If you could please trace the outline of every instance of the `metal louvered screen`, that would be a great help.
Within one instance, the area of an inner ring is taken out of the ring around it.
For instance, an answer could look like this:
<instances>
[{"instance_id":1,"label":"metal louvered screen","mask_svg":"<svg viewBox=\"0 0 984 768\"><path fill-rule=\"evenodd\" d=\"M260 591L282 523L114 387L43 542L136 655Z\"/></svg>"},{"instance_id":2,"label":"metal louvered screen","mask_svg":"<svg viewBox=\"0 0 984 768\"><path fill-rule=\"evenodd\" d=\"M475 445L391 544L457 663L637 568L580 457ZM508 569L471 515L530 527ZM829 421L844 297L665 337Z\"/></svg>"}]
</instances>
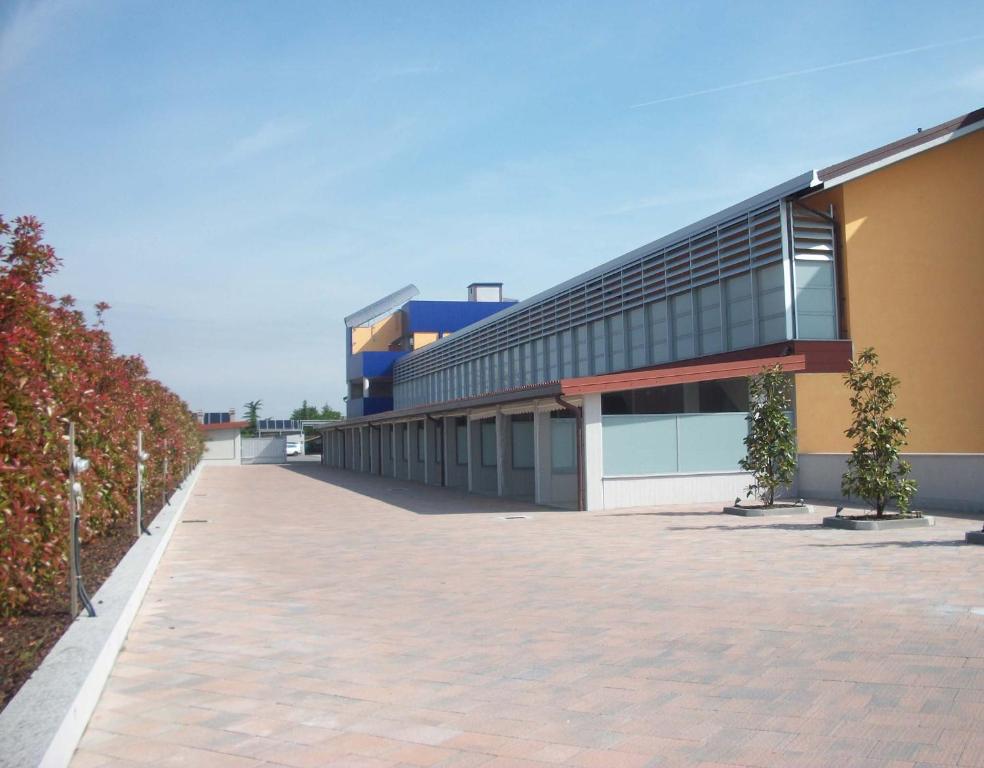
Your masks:
<instances>
[{"instance_id":1,"label":"metal louvered screen","mask_svg":"<svg viewBox=\"0 0 984 768\"><path fill-rule=\"evenodd\" d=\"M833 264L833 224L776 198L700 230L587 277L581 282L509 311L395 362L394 393L397 408L480 395L502 389L551 381L563 376L598 374L792 338L791 316L782 262L788 250L787 233L806 261L818 258L824 242L829 243L830 278ZM803 277L795 295L810 304L815 315L797 311L796 318L821 332L827 306L821 301L827 276L814 260L801 271L798 257L796 275ZM626 355L626 347L638 352Z\"/></svg>"}]
</instances>

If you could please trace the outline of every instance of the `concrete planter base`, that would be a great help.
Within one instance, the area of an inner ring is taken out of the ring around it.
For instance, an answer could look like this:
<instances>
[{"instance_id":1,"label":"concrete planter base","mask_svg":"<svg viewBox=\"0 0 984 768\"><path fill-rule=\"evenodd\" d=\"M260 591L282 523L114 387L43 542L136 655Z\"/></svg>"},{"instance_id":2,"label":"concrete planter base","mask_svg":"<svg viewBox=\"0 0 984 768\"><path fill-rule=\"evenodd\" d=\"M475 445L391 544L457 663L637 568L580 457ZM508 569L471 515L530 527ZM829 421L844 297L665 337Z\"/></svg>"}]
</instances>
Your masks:
<instances>
[{"instance_id":1,"label":"concrete planter base","mask_svg":"<svg viewBox=\"0 0 984 768\"><path fill-rule=\"evenodd\" d=\"M984 545L984 531L972 531L966 533L965 538L967 543L980 545Z\"/></svg>"},{"instance_id":2,"label":"concrete planter base","mask_svg":"<svg viewBox=\"0 0 984 768\"><path fill-rule=\"evenodd\" d=\"M749 506L728 506L723 509L723 513L733 515L748 517L758 517L789 516L807 514L811 514L815 511L812 505L801 505L785 503L778 503L769 508L755 505Z\"/></svg>"},{"instance_id":3,"label":"concrete planter base","mask_svg":"<svg viewBox=\"0 0 984 768\"><path fill-rule=\"evenodd\" d=\"M878 520L867 520L853 519L849 517L838 517L832 516L823 518L823 525L827 527L849 530L863 530L867 531L878 530L890 530L907 528L930 527L935 525L935 519L931 516L924 516L916 518L909 518Z\"/></svg>"}]
</instances>

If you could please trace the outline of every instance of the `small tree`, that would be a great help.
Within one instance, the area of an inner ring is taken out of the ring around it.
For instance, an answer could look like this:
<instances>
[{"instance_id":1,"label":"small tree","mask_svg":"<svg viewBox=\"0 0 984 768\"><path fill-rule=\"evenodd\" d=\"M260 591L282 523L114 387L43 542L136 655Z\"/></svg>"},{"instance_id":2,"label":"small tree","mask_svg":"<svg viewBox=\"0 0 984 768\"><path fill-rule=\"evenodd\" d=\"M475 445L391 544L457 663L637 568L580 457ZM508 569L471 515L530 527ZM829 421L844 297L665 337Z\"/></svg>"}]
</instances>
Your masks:
<instances>
[{"instance_id":1,"label":"small tree","mask_svg":"<svg viewBox=\"0 0 984 768\"><path fill-rule=\"evenodd\" d=\"M341 413L338 411L330 407L328 403L325 403L321 410L318 418L325 420L337 420L341 419Z\"/></svg>"},{"instance_id":2,"label":"small tree","mask_svg":"<svg viewBox=\"0 0 984 768\"><path fill-rule=\"evenodd\" d=\"M779 364L749 378L749 392L750 408L747 418L749 425L748 435L743 439L748 453L739 463L740 468L752 473L754 481L747 489L747 496L756 495L770 508L775 502L775 493L778 488L793 482L796 465L796 453L795 432L788 414L791 408L791 383Z\"/></svg>"},{"instance_id":3,"label":"small tree","mask_svg":"<svg viewBox=\"0 0 984 768\"><path fill-rule=\"evenodd\" d=\"M907 443L908 428L904 418L896 418L889 415L896 402L896 389L900 382L893 374L878 372L879 358L872 347L861 352L845 377L845 383L851 391L850 403L853 413L853 422L844 434L856 442L848 460L848 471L842 476L841 491L848 497L858 497L869 503L881 518L887 504L894 499L903 514L908 512L910 500L917 490L917 484L907 477L912 465L900 457L901 450Z\"/></svg>"},{"instance_id":4,"label":"small tree","mask_svg":"<svg viewBox=\"0 0 984 768\"><path fill-rule=\"evenodd\" d=\"M257 434L257 422L260 411L262 407L262 400L258 399L259 400L249 401L244 404L247 420L249 421L250 425L248 429L250 434L255 435Z\"/></svg>"}]
</instances>

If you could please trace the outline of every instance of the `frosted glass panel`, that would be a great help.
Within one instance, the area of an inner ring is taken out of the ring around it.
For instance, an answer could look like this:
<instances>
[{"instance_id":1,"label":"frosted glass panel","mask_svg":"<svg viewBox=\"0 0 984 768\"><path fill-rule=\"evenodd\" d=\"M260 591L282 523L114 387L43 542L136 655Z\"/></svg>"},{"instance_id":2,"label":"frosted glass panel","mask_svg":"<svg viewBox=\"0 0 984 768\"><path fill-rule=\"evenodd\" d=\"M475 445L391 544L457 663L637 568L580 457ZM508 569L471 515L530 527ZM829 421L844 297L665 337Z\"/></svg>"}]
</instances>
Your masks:
<instances>
[{"instance_id":1,"label":"frosted glass panel","mask_svg":"<svg viewBox=\"0 0 984 768\"><path fill-rule=\"evenodd\" d=\"M457 424L455 433L456 437L456 463L459 465L464 465L468 463L467 448L468 448L467 439L467 426L464 424Z\"/></svg>"},{"instance_id":2,"label":"frosted glass panel","mask_svg":"<svg viewBox=\"0 0 984 768\"><path fill-rule=\"evenodd\" d=\"M511 425L512 437L512 467L516 469L528 469L534 467L534 452L533 421L512 421Z\"/></svg>"},{"instance_id":3,"label":"frosted glass panel","mask_svg":"<svg viewBox=\"0 0 984 768\"><path fill-rule=\"evenodd\" d=\"M746 413L713 413L708 414L652 415L603 415L603 473L607 476L681 474L701 472L739 472L738 462L745 454L743 439L747 433Z\"/></svg>"},{"instance_id":4,"label":"frosted glass panel","mask_svg":"<svg viewBox=\"0 0 984 768\"><path fill-rule=\"evenodd\" d=\"M550 418L551 430L551 467L554 472L574 472L576 468L576 423L574 419L568 419Z\"/></svg>"},{"instance_id":5,"label":"frosted glass panel","mask_svg":"<svg viewBox=\"0 0 984 768\"><path fill-rule=\"evenodd\" d=\"M679 472L739 471L738 461L747 453L742 439L747 435L746 413L715 413L686 415L679 416Z\"/></svg>"},{"instance_id":6,"label":"frosted glass panel","mask_svg":"<svg viewBox=\"0 0 984 768\"><path fill-rule=\"evenodd\" d=\"M497 462L496 433L496 425L494 421L483 421L480 425L481 466L496 466Z\"/></svg>"},{"instance_id":7,"label":"frosted glass panel","mask_svg":"<svg viewBox=\"0 0 984 768\"><path fill-rule=\"evenodd\" d=\"M612 415L603 417L603 472L606 476L625 475L667 474L677 472L676 443L676 416L646 415Z\"/></svg>"},{"instance_id":8,"label":"frosted glass panel","mask_svg":"<svg viewBox=\"0 0 984 768\"><path fill-rule=\"evenodd\" d=\"M797 331L798 338L815 339L836 339L834 287L834 271L832 262L797 260L795 264L796 276L796 305L798 326Z\"/></svg>"}]
</instances>

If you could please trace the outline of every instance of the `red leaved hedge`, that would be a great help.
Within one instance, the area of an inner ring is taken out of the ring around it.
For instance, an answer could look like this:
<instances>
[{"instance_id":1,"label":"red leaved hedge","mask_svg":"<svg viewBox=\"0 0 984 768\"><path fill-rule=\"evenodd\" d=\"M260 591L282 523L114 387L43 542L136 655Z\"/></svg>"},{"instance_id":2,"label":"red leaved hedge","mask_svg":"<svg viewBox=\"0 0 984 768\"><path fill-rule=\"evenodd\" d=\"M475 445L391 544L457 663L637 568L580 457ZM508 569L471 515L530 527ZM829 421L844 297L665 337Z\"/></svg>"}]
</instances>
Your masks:
<instances>
[{"instance_id":1,"label":"red leaved hedge","mask_svg":"<svg viewBox=\"0 0 984 768\"><path fill-rule=\"evenodd\" d=\"M147 509L158 507L163 494L171 491L202 455L202 438L195 418L181 398L150 377L141 357L116 355L110 335L103 328L102 315L109 305L97 304L97 326L90 327L70 296L59 299L44 291L43 281L61 265L52 248L44 243L41 223L33 217L18 217L10 225L0 217L0 616L11 615L65 587L67 562L67 423L75 422L78 454L90 460L91 468L83 477L85 500L81 510L83 539L100 536L118 522L134 516L137 430L143 429L144 450L151 455L145 467L145 496ZM165 444L169 467L166 490L164 473Z\"/></svg>"}]
</instances>

